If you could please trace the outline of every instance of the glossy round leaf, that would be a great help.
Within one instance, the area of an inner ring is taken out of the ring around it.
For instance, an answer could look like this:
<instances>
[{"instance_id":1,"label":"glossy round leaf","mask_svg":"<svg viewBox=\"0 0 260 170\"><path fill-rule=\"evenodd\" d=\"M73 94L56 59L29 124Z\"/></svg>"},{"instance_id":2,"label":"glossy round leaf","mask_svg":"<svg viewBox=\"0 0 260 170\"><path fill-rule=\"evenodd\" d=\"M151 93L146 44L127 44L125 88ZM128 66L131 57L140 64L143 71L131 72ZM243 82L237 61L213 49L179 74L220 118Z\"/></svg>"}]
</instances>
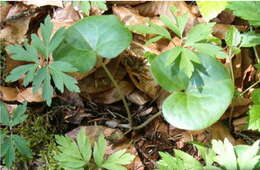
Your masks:
<instances>
[{"instance_id":1,"label":"glossy round leaf","mask_svg":"<svg viewBox=\"0 0 260 170\"><path fill-rule=\"evenodd\" d=\"M173 49L165 52L161 54L151 61L151 70L154 77L157 82L165 89L169 91L182 90L187 88L189 80L185 73L181 71L177 65L180 63L180 58L175 54L178 53L178 50L179 49L175 48ZM176 58L174 63L171 63L172 59L172 57Z\"/></svg>"},{"instance_id":2,"label":"glossy round leaf","mask_svg":"<svg viewBox=\"0 0 260 170\"><path fill-rule=\"evenodd\" d=\"M94 51L90 50L85 50L78 48L73 47L73 46L66 42L63 42L55 51L53 56L56 61L63 61L69 63L75 67L80 71L78 72L87 72L89 71L95 66L96 62L96 54Z\"/></svg>"},{"instance_id":3,"label":"glossy round leaf","mask_svg":"<svg viewBox=\"0 0 260 170\"><path fill-rule=\"evenodd\" d=\"M132 38L131 33L125 28L123 24L116 16L110 15L104 15L102 16L91 16L81 20L66 30L65 35L64 41L58 48L54 53L54 60L60 60L69 62L76 67L80 72L86 72L93 68L96 62L96 55L107 58L113 58L117 57L120 53L130 45Z\"/></svg>"},{"instance_id":4,"label":"glossy round leaf","mask_svg":"<svg viewBox=\"0 0 260 170\"><path fill-rule=\"evenodd\" d=\"M202 65L205 67L207 74L199 72L198 74L202 79L204 83L204 87L198 87L191 83L189 85L185 92L175 92L168 96L164 102L162 108L163 114L166 120L171 124L176 127L183 129L194 130L203 129L210 126L218 120L223 114L232 100L234 88L233 84L227 71L222 64L211 57L203 55L199 55Z\"/></svg>"}]
</instances>

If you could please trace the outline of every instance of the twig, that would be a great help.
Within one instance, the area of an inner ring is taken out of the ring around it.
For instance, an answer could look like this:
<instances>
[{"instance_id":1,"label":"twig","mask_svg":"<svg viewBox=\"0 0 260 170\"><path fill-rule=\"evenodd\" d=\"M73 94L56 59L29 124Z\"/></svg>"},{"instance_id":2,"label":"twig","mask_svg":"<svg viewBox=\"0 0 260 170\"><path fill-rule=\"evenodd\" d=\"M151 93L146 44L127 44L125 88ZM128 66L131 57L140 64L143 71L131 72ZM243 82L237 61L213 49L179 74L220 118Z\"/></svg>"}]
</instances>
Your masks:
<instances>
[{"instance_id":1,"label":"twig","mask_svg":"<svg viewBox=\"0 0 260 170\"><path fill-rule=\"evenodd\" d=\"M152 116L144 122L141 124L137 126L132 128L134 130L138 130L143 128L147 125L153 120L160 115L161 115L161 111L158 112Z\"/></svg>"},{"instance_id":2,"label":"twig","mask_svg":"<svg viewBox=\"0 0 260 170\"><path fill-rule=\"evenodd\" d=\"M260 79L257 81L245 90L239 95L241 96L245 95L244 94L255 86L259 83L260 83Z\"/></svg>"},{"instance_id":3,"label":"twig","mask_svg":"<svg viewBox=\"0 0 260 170\"><path fill-rule=\"evenodd\" d=\"M128 121L131 129L133 124L132 121L132 116L127 103L124 96L121 91L119 86L118 85L118 84L111 73L110 72L107 68L105 64L104 65L103 61L101 61L101 65L102 67L105 71L109 78L110 79L117 90L121 99L122 99L124 106L128 116Z\"/></svg>"}]
</instances>

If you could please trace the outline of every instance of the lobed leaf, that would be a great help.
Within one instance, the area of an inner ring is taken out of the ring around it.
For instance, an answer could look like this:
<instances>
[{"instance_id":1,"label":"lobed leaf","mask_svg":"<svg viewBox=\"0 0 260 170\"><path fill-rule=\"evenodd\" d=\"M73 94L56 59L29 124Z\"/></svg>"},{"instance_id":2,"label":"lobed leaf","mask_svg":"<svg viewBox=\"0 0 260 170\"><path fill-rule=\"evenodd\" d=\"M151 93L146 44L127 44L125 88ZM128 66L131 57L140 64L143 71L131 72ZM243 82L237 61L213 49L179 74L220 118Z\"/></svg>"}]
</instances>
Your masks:
<instances>
[{"instance_id":1,"label":"lobed leaf","mask_svg":"<svg viewBox=\"0 0 260 170\"><path fill-rule=\"evenodd\" d=\"M23 122L28 116L29 115L23 114L26 112L27 102L23 102L23 104L22 105L18 105L18 106L13 112L13 117L10 123L10 126L14 126L19 124Z\"/></svg>"},{"instance_id":2,"label":"lobed leaf","mask_svg":"<svg viewBox=\"0 0 260 170\"><path fill-rule=\"evenodd\" d=\"M10 124L9 114L6 107L2 101L0 101L0 109L1 113L0 118L0 123L4 125L9 126Z\"/></svg>"},{"instance_id":3,"label":"lobed leaf","mask_svg":"<svg viewBox=\"0 0 260 170\"><path fill-rule=\"evenodd\" d=\"M196 25L190 30L185 38L186 40L186 45L190 45L194 43L199 42L202 40L204 40L208 38L211 34L213 30L213 25L214 27L215 23L210 23L206 24L198 24Z\"/></svg>"},{"instance_id":4,"label":"lobed leaf","mask_svg":"<svg viewBox=\"0 0 260 170\"><path fill-rule=\"evenodd\" d=\"M28 158L32 158L32 153L29 147L28 146L28 142L23 138L17 135L12 135L12 138L16 147L21 154Z\"/></svg>"},{"instance_id":5,"label":"lobed leaf","mask_svg":"<svg viewBox=\"0 0 260 170\"><path fill-rule=\"evenodd\" d=\"M102 164L104 160L105 151L107 143L106 145L106 141L103 135L100 135L97 142L96 142L94 146L93 155L95 162L99 167L103 165Z\"/></svg>"},{"instance_id":6,"label":"lobed leaf","mask_svg":"<svg viewBox=\"0 0 260 170\"><path fill-rule=\"evenodd\" d=\"M251 107L249 111L249 116L248 129L255 130L256 130L260 131L260 105L255 105L251 106Z\"/></svg>"}]
</instances>

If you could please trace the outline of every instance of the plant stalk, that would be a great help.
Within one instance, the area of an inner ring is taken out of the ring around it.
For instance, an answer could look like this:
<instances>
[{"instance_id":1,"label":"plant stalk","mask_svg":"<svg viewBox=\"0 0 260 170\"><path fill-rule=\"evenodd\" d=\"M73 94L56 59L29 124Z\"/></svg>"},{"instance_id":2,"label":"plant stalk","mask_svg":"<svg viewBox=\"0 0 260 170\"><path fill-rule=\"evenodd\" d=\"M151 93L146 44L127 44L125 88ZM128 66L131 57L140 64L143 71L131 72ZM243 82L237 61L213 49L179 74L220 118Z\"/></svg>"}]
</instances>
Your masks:
<instances>
[{"instance_id":1,"label":"plant stalk","mask_svg":"<svg viewBox=\"0 0 260 170\"><path fill-rule=\"evenodd\" d=\"M104 69L109 78L110 79L117 90L121 99L122 100L126 111L128 116L128 120L131 130L133 126L131 111L130 113L130 111L128 105L124 96L122 93L118 84L111 73L107 68L105 64L104 65L103 61L101 61L102 68Z\"/></svg>"},{"instance_id":2,"label":"plant stalk","mask_svg":"<svg viewBox=\"0 0 260 170\"><path fill-rule=\"evenodd\" d=\"M259 83L260 83L260 79L257 81L245 90L239 95L242 96L251 89Z\"/></svg>"},{"instance_id":3,"label":"plant stalk","mask_svg":"<svg viewBox=\"0 0 260 170\"><path fill-rule=\"evenodd\" d=\"M160 115L161 115L162 112L160 111L158 112L152 116L144 122L141 124L137 126L132 128L134 130L138 130L143 128L147 125L153 120Z\"/></svg>"}]
</instances>

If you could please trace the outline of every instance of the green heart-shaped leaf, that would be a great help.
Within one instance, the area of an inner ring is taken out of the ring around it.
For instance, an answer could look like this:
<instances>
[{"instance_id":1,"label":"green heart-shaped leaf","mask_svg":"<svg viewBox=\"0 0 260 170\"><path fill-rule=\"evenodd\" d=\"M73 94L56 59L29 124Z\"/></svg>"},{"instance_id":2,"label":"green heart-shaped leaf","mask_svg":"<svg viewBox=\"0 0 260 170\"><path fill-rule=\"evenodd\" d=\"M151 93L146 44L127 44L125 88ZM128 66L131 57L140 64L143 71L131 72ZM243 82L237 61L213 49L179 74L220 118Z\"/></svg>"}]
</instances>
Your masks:
<instances>
[{"instance_id":1,"label":"green heart-shaped leaf","mask_svg":"<svg viewBox=\"0 0 260 170\"><path fill-rule=\"evenodd\" d=\"M185 92L175 92L168 96L164 102L162 108L163 114L165 118L168 122L176 127L183 129L195 130L202 129L208 127L217 121L223 114L232 100L233 94L234 89L233 84L227 71L222 64L215 60L214 58L199 54L201 64L202 64L206 70L207 74L199 72L196 76L200 76L204 83L204 86L200 87L195 86L191 81ZM166 69L161 66L162 70ZM180 81L176 80L175 84ZM173 77L170 81L174 81ZM164 71L165 75L168 76Z\"/></svg>"},{"instance_id":2,"label":"green heart-shaped leaf","mask_svg":"<svg viewBox=\"0 0 260 170\"><path fill-rule=\"evenodd\" d=\"M96 56L99 56L107 58L114 58L118 56L122 51L128 47L132 39L131 33L125 28L123 24L116 16L110 15L102 16L91 16L81 20L66 30L65 35L64 41L57 49L54 54L54 59L68 62L75 66L79 71L84 72L90 71L94 66L96 62Z\"/></svg>"}]
</instances>

